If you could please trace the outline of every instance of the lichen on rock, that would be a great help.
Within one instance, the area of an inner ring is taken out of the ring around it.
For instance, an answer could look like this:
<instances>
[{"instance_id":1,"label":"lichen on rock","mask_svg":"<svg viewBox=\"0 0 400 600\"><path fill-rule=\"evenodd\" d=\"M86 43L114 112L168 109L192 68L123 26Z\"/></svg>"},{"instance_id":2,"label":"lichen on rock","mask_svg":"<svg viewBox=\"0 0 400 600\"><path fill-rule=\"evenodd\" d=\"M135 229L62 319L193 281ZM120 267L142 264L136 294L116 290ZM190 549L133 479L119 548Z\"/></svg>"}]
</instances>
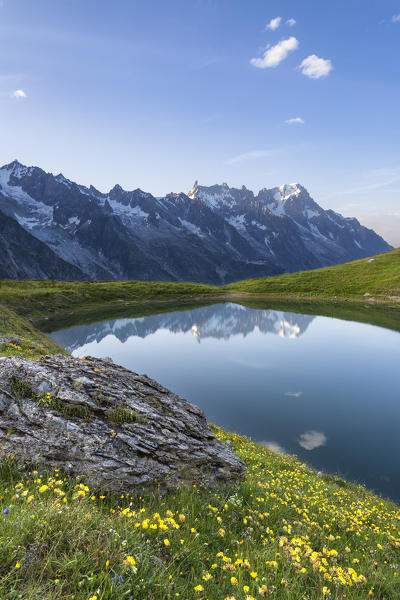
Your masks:
<instances>
[{"instance_id":1,"label":"lichen on rock","mask_svg":"<svg viewBox=\"0 0 400 600\"><path fill-rule=\"evenodd\" d=\"M203 411L145 375L139 375L113 363L109 360L89 357L82 359L61 355L43 357L34 361L17 357L0 358L0 452L2 457L12 454L17 462L25 464L42 464L84 477L89 484L111 490L138 490L156 487L167 489L175 487L177 480L187 484L210 485L232 484L244 477L244 465L231 449L215 438L208 426Z\"/></svg>"}]
</instances>

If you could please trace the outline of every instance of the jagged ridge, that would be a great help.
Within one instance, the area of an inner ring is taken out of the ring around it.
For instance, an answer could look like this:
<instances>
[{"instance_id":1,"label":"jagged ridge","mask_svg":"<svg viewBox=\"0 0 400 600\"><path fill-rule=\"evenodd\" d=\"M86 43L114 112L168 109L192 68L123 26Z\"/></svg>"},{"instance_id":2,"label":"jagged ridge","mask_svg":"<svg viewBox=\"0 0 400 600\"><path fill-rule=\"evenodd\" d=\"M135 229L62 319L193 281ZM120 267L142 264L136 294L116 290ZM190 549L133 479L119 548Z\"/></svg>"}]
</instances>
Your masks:
<instances>
[{"instance_id":1,"label":"jagged ridge","mask_svg":"<svg viewBox=\"0 0 400 600\"><path fill-rule=\"evenodd\" d=\"M333 211L322 209L299 183L271 189L263 189L256 195L246 188L234 189L225 184L206 187L195 184L188 194L170 194L160 199L138 189L126 192L117 184L106 195L95 188L76 184L60 174L55 176L37 167L27 167L16 161L0 168L0 221L11 217L33 239L38 240L48 248L53 261L44 255L38 258L38 264L20 265L19 272L9 269L3 276L16 277L52 277L62 279L93 279L189 281L222 284L250 277L258 277L331 265L390 250L390 246L373 231L360 225L356 219L345 218ZM11 256L14 252L9 234L2 232L3 245ZM69 273L67 268L54 269L57 260L72 267ZM17 256L17 263L25 262L22 256Z\"/></svg>"}]
</instances>

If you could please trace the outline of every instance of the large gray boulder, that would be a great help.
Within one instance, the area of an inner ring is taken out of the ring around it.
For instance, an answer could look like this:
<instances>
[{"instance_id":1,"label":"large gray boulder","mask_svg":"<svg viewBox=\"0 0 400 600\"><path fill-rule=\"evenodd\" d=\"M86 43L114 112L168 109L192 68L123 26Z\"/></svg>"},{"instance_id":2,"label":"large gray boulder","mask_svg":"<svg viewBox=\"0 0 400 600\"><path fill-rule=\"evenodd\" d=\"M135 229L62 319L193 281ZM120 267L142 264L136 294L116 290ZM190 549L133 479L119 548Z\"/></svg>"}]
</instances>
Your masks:
<instances>
[{"instance_id":1,"label":"large gray boulder","mask_svg":"<svg viewBox=\"0 0 400 600\"><path fill-rule=\"evenodd\" d=\"M178 480L188 484L213 485L232 484L244 477L244 465L231 449L216 439L208 427L203 411L144 375L139 375L113 363L109 360L89 357L82 359L57 354L34 361L17 357L0 358L0 453L2 457L12 454L17 462L25 464L41 464L83 477L90 485L104 489L134 491L159 486L163 489L173 488Z\"/></svg>"}]
</instances>

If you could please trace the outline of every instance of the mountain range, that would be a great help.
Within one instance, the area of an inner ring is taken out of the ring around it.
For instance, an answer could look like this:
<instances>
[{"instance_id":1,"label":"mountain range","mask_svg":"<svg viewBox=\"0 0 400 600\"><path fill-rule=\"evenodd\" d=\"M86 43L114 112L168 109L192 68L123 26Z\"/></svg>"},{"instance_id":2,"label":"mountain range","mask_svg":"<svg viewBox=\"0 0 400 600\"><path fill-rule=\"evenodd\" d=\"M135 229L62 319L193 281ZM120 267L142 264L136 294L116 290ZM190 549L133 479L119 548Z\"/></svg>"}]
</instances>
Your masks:
<instances>
[{"instance_id":1,"label":"mountain range","mask_svg":"<svg viewBox=\"0 0 400 600\"><path fill-rule=\"evenodd\" d=\"M250 277L259 277L332 265L387 251L392 247L372 230L362 226L355 218L346 218L331 210L325 210L316 203L302 185L296 183L259 191L257 195L245 187L231 188L225 183L208 187L195 184L188 193L171 193L163 197L155 197L139 189L126 191L116 184L107 194L76 183L59 174L55 176L37 167L26 167L16 160L0 168L0 278L48 278L64 280L145 280L186 281L222 284Z\"/></svg>"}]
</instances>

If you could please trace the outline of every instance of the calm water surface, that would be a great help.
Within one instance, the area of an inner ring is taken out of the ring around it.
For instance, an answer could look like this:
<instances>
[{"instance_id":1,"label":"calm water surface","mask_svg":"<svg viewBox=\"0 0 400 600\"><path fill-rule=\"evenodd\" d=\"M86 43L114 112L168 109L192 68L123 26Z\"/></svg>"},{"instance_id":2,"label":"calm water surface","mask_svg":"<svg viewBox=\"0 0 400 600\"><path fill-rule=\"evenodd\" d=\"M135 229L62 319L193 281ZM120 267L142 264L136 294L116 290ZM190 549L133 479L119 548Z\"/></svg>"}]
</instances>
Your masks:
<instances>
[{"instance_id":1,"label":"calm water surface","mask_svg":"<svg viewBox=\"0 0 400 600\"><path fill-rule=\"evenodd\" d=\"M121 319L74 327L51 334L52 338L76 356L111 356L115 362L140 373L145 373L180 395L197 404L204 410L209 421L246 435L279 451L293 453L318 468L360 482L400 502L400 333L365 324L277 311L249 309L232 303L225 303L191 310L131 319Z\"/></svg>"}]
</instances>

